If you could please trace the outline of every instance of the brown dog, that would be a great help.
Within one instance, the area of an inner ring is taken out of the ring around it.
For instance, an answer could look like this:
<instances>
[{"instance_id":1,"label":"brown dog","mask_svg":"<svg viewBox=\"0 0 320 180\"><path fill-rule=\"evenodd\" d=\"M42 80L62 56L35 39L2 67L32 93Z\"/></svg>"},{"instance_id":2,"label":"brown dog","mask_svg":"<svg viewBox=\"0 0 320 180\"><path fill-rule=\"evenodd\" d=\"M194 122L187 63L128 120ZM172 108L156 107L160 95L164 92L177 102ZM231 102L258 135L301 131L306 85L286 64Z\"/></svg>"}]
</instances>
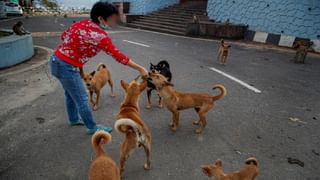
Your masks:
<instances>
[{"instance_id":1,"label":"brown dog","mask_svg":"<svg viewBox=\"0 0 320 180\"><path fill-rule=\"evenodd\" d=\"M311 46L313 45L313 42L309 42L301 40L299 41L298 41L293 44L293 48L297 49L296 50L296 53L294 58L294 62L297 63L303 63L304 65L305 61L305 60L309 50L311 50Z\"/></svg>"},{"instance_id":2,"label":"brown dog","mask_svg":"<svg viewBox=\"0 0 320 180\"><path fill-rule=\"evenodd\" d=\"M90 97L90 101L93 107L94 112L95 111L99 108L98 107L100 96L101 90L105 85L108 82L109 85L111 90L111 96L114 97L115 95L113 89L113 84L110 71L108 70L106 65L101 63L97 66L97 70L92 72L88 74L85 73L83 74L83 78L87 87L89 91ZM97 94L96 95L96 101L93 100L93 93Z\"/></svg>"},{"instance_id":3,"label":"brown dog","mask_svg":"<svg viewBox=\"0 0 320 180\"><path fill-rule=\"evenodd\" d=\"M220 160L215 161L215 163L214 164L206 165L202 165L201 168L203 172L213 180L255 180L259 173L258 164L258 162L256 158L252 157L250 158L248 158L245 162L245 166L239 171L234 172L229 174L225 174L222 167L222 161Z\"/></svg>"},{"instance_id":4,"label":"brown dog","mask_svg":"<svg viewBox=\"0 0 320 180\"><path fill-rule=\"evenodd\" d=\"M225 43L224 42L223 38L221 41L220 49L219 47L218 54L218 61L221 65L225 65L226 63L227 58L229 53L229 48L232 46Z\"/></svg>"},{"instance_id":5,"label":"brown dog","mask_svg":"<svg viewBox=\"0 0 320 180\"><path fill-rule=\"evenodd\" d=\"M95 151L96 155L96 159L91 163L89 171L89 180L120 180L120 174L119 169L116 164L105 152L102 147L102 144L107 144L111 142L112 137L109 133L102 131L97 131L92 137L92 145Z\"/></svg>"},{"instance_id":6,"label":"brown dog","mask_svg":"<svg viewBox=\"0 0 320 180\"><path fill-rule=\"evenodd\" d=\"M218 89L222 92L217 96L212 96L207 93L187 93L175 91L172 84L162 75L156 72L150 72L148 80L152 82L156 87L165 105L169 111L171 111L173 116L172 121L169 125L174 132L179 127L179 111L190 108L194 108L199 115L199 119L192 124L201 126L196 130L196 133L201 133L205 127L207 123L206 118L207 113L212 109L216 100L223 98L226 94L226 88L222 85L215 85L212 89Z\"/></svg>"},{"instance_id":7,"label":"brown dog","mask_svg":"<svg viewBox=\"0 0 320 180\"><path fill-rule=\"evenodd\" d=\"M151 167L151 132L143 121L140 116L139 100L141 94L147 86L147 82L145 81L141 84L137 82L137 80L133 81L129 84L121 79L121 85L125 92L125 97L120 107L120 110L117 116L117 120L115 123L115 129L119 132L123 133L125 135L122 144L120 152L120 173L124 172L125 163L131 153L138 147L143 147L145 151L147 159L146 163L144 165L144 169L149 170Z\"/></svg>"}]
</instances>

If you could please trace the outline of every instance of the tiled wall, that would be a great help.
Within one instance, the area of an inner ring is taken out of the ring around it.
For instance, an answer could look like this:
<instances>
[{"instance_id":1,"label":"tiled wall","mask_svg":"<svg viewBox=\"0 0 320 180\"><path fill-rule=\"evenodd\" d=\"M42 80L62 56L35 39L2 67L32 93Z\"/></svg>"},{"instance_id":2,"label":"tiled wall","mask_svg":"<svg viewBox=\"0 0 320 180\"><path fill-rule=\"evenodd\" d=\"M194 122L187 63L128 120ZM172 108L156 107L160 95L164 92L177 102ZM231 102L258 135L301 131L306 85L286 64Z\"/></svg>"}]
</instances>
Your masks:
<instances>
[{"instance_id":1,"label":"tiled wall","mask_svg":"<svg viewBox=\"0 0 320 180\"><path fill-rule=\"evenodd\" d=\"M320 0L208 0L208 4L207 9L210 19L224 22L228 19L232 23L249 25L249 29L255 31L266 32L276 34L282 34L290 36L312 39L320 39Z\"/></svg>"},{"instance_id":2,"label":"tiled wall","mask_svg":"<svg viewBox=\"0 0 320 180\"><path fill-rule=\"evenodd\" d=\"M176 4L180 1L178 0L125 0L124 2L130 2L130 14L144 14L161 9L162 8L175 4ZM106 0L109 2L122 2L124 1L122 0Z\"/></svg>"}]
</instances>

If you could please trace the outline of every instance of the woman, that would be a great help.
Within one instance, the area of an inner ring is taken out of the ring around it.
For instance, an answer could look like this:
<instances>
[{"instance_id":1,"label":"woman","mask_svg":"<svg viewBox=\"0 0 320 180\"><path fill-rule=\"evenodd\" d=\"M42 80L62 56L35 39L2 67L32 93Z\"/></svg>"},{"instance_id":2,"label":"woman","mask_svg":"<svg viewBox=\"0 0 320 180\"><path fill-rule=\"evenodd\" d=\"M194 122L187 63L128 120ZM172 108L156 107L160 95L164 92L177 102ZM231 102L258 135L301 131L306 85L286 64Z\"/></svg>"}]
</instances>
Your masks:
<instances>
[{"instance_id":1,"label":"woman","mask_svg":"<svg viewBox=\"0 0 320 180\"><path fill-rule=\"evenodd\" d=\"M56 49L50 60L51 73L60 81L65 92L65 101L70 125L85 125L87 128L87 133L92 134L98 130L103 130L109 132L113 131L111 127L101 126L96 125L96 123L93 117L88 101L88 96L87 94L81 78L83 74L82 69L83 65L89 60L87 59L96 55L99 51L103 50L121 64L126 65L138 71L142 75L147 75L147 70L143 67L137 64L119 51L113 44L109 36L104 30L108 30L117 23L119 13L117 9L112 5L106 2L98 2L93 5L90 15L92 19L88 20L82 20L71 25L71 27L61 34L61 38L62 42Z\"/></svg>"}]
</instances>

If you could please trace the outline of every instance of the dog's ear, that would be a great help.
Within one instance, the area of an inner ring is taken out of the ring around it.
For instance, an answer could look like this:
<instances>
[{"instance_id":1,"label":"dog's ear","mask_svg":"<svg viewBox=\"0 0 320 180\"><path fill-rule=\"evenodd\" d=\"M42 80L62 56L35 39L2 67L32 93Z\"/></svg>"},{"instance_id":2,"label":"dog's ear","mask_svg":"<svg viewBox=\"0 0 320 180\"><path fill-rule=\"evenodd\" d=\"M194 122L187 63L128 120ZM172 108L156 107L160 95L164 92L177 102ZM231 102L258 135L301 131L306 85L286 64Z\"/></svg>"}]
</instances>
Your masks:
<instances>
[{"instance_id":1,"label":"dog's ear","mask_svg":"<svg viewBox=\"0 0 320 180\"><path fill-rule=\"evenodd\" d=\"M147 81L145 80L139 85L140 87L140 92L144 91L146 89L147 85Z\"/></svg>"},{"instance_id":2,"label":"dog's ear","mask_svg":"<svg viewBox=\"0 0 320 180\"><path fill-rule=\"evenodd\" d=\"M126 91L127 91L129 84L123 80L120 81L122 88Z\"/></svg>"},{"instance_id":3,"label":"dog's ear","mask_svg":"<svg viewBox=\"0 0 320 180\"><path fill-rule=\"evenodd\" d=\"M204 173L208 176L211 177L212 176L211 172L210 167L209 165L204 165L200 166L203 172Z\"/></svg>"},{"instance_id":4,"label":"dog's ear","mask_svg":"<svg viewBox=\"0 0 320 180\"><path fill-rule=\"evenodd\" d=\"M96 72L97 71L94 71L89 74L92 76L94 76Z\"/></svg>"},{"instance_id":5,"label":"dog's ear","mask_svg":"<svg viewBox=\"0 0 320 180\"><path fill-rule=\"evenodd\" d=\"M220 41L222 46L224 43L224 39L220 39L222 40Z\"/></svg>"},{"instance_id":6,"label":"dog's ear","mask_svg":"<svg viewBox=\"0 0 320 180\"><path fill-rule=\"evenodd\" d=\"M218 160L216 160L214 164L219 167L222 167L222 162L219 158Z\"/></svg>"}]
</instances>

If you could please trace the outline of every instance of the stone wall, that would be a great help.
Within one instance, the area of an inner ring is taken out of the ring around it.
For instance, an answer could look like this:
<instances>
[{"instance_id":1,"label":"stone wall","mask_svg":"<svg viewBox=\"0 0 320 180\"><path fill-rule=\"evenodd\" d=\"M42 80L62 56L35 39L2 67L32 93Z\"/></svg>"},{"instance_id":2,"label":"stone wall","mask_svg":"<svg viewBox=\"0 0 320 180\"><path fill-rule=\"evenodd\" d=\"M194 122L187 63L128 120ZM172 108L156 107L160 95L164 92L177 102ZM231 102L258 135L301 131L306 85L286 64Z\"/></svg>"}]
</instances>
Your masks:
<instances>
[{"instance_id":1,"label":"stone wall","mask_svg":"<svg viewBox=\"0 0 320 180\"><path fill-rule=\"evenodd\" d=\"M215 20L224 22L228 19L232 23L249 25L249 30L255 31L266 32L276 34L280 34L297 37L306 38L314 40L320 40L320 0L208 0L208 4L207 9L209 18Z\"/></svg>"},{"instance_id":2,"label":"stone wall","mask_svg":"<svg viewBox=\"0 0 320 180\"><path fill-rule=\"evenodd\" d=\"M130 14L146 14L160 9L171 5L177 4L180 1L178 0L139 0L124 0L124 2L130 2ZM123 0L105 0L111 3L114 2L123 2Z\"/></svg>"}]
</instances>

